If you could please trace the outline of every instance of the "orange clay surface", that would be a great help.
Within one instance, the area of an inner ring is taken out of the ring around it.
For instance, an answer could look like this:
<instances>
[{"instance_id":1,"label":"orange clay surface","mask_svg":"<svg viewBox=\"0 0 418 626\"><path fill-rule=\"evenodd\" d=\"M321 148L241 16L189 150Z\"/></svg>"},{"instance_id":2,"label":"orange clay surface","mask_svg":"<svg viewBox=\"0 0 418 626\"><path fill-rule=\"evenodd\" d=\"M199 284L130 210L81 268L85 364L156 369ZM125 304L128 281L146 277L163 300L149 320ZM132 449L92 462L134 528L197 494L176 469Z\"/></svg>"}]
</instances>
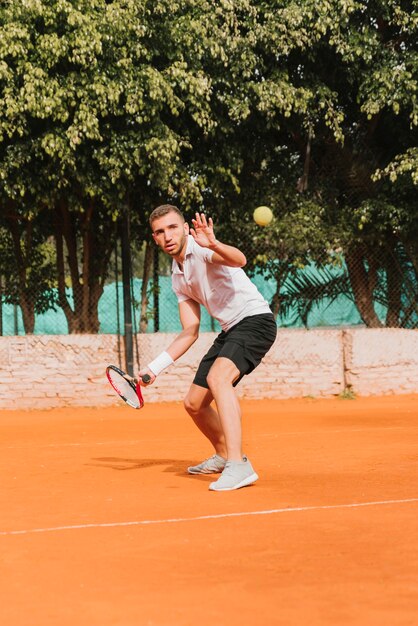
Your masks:
<instances>
[{"instance_id":1,"label":"orange clay surface","mask_svg":"<svg viewBox=\"0 0 418 626\"><path fill-rule=\"evenodd\" d=\"M382 398L243 402L245 449L260 477L256 485L232 492L214 493L207 490L212 476L188 476L186 468L211 453L180 404L148 404L139 412L122 404L110 409L69 409L29 412L0 412L0 624L10 626L225 626L319 625L398 626L418 624L418 396L394 396Z\"/></svg>"}]
</instances>

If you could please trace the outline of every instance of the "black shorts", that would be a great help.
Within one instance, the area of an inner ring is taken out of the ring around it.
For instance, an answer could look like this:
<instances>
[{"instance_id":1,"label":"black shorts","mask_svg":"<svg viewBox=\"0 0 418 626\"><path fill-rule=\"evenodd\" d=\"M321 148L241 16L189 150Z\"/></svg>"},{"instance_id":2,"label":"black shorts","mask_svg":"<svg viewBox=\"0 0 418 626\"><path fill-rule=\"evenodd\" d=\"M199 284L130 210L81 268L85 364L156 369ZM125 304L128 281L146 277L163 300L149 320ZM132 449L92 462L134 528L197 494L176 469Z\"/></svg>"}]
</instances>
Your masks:
<instances>
[{"instance_id":1,"label":"black shorts","mask_svg":"<svg viewBox=\"0 0 418 626\"><path fill-rule=\"evenodd\" d=\"M246 317L227 331L222 331L218 336L209 350L200 363L193 382L195 384L208 389L207 376L212 365L218 357L224 357L230 359L240 371L240 377L234 382L234 386L238 384L242 377L250 373L257 367L276 339L277 327L273 314L267 313Z\"/></svg>"}]
</instances>

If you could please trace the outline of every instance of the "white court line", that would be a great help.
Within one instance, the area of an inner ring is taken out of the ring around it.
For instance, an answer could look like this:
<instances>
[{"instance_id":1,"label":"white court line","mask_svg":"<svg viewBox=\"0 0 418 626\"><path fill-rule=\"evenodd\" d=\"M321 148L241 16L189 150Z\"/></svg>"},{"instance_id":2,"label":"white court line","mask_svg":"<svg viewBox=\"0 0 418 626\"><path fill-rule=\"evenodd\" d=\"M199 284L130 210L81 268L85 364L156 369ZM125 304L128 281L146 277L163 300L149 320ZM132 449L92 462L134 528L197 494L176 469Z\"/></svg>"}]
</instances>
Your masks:
<instances>
[{"instance_id":1,"label":"white court line","mask_svg":"<svg viewBox=\"0 0 418 626\"><path fill-rule=\"evenodd\" d=\"M418 498L378 501L374 501L359 503L353 503L333 505L294 507L255 511L230 513L211 515L199 516L188 518L173 518L153 520L142 520L122 522L96 523L30 529L9 531L0 531L0 536L21 535L40 533L47 533L68 530L81 530L93 528L115 528L133 526L144 526L149 525L178 523L240 517L268 515L296 512L318 511L323 510L350 509L364 507L388 505L412 503L418 503Z\"/></svg>"},{"instance_id":2,"label":"white court line","mask_svg":"<svg viewBox=\"0 0 418 626\"><path fill-rule=\"evenodd\" d=\"M90 446L124 445L122 446L136 445L150 441L155 442L162 441L166 441L166 437L157 439L153 438L144 439L138 440L116 441L100 442L71 442L67 443L37 444L32 443L17 445L0 445L4 449L23 449L37 447L44 448L79 447ZM323 434L358 433L372 431L407 430L413 430L418 428L418 426L412 425L389 427L373 427L357 429L351 429L348 427L345 429L302 431L276 432L274 433L262 433L257 437L276 437L274 438L289 436Z\"/></svg>"},{"instance_id":3,"label":"white court line","mask_svg":"<svg viewBox=\"0 0 418 626\"><path fill-rule=\"evenodd\" d=\"M404 430L406 429L410 430L417 429L418 426L409 424L404 426L380 427L371 426L367 428L363 428L353 429L348 426L343 429L324 430L304 431L291 431L285 432L263 433L256 436L258 437L273 437L290 436L305 435L320 434L357 433L372 431Z\"/></svg>"}]
</instances>

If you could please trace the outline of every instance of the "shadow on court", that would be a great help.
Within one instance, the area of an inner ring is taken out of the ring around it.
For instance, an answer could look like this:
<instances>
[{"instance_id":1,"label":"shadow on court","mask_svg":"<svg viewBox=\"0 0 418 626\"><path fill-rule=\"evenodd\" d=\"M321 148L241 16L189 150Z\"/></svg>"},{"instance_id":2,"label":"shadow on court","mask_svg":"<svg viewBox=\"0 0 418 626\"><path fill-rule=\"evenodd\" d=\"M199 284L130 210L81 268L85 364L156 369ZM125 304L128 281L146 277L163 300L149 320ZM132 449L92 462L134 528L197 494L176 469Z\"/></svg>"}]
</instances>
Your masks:
<instances>
[{"instance_id":1,"label":"shadow on court","mask_svg":"<svg viewBox=\"0 0 418 626\"><path fill-rule=\"evenodd\" d=\"M164 472L171 472L181 476L181 475L190 476L187 472L187 467L196 463L196 461L189 460L167 459L136 459L112 457L99 457L91 459L95 463L87 463L86 466L101 467L120 471L145 469L159 466L164 467Z\"/></svg>"}]
</instances>

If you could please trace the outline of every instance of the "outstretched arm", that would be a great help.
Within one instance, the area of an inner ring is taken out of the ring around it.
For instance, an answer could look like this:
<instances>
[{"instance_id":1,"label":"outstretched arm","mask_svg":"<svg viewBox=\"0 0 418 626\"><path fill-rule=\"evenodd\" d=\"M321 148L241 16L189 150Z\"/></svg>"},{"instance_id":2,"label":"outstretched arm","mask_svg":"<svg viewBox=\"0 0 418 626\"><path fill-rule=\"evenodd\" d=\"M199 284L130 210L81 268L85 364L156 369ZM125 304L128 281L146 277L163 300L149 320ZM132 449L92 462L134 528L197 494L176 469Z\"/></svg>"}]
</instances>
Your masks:
<instances>
[{"instance_id":1,"label":"outstretched arm","mask_svg":"<svg viewBox=\"0 0 418 626\"><path fill-rule=\"evenodd\" d=\"M208 248L214 251L212 258L212 263L234 267L243 267L246 263L246 257L238 248L222 243L216 239L214 232L212 217L207 220L204 214L196 213L196 217L192 221L194 227L190 229L190 233L198 244L202 247Z\"/></svg>"},{"instance_id":2,"label":"outstretched arm","mask_svg":"<svg viewBox=\"0 0 418 626\"><path fill-rule=\"evenodd\" d=\"M167 351L174 361L181 357L193 344L197 339L199 335L200 317L200 305L196 302L192 300L187 300L179 303L179 312L180 320L183 330L173 341L167 349Z\"/></svg>"}]
</instances>

